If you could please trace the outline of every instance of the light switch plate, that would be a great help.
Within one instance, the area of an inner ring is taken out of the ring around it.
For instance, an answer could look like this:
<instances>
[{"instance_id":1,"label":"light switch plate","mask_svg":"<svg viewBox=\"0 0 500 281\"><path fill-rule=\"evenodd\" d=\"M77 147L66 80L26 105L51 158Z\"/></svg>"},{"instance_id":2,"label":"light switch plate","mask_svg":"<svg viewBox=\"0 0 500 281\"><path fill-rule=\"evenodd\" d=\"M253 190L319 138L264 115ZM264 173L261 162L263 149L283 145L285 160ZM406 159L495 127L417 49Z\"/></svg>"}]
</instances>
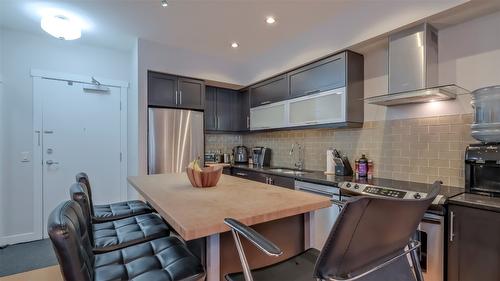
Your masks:
<instances>
[{"instance_id":1,"label":"light switch plate","mask_svg":"<svg viewBox=\"0 0 500 281\"><path fill-rule=\"evenodd\" d=\"M21 152L21 162L29 162L31 161L30 156L30 152L28 151L23 151L25 152Z\"/></svg>"}]
</instances>

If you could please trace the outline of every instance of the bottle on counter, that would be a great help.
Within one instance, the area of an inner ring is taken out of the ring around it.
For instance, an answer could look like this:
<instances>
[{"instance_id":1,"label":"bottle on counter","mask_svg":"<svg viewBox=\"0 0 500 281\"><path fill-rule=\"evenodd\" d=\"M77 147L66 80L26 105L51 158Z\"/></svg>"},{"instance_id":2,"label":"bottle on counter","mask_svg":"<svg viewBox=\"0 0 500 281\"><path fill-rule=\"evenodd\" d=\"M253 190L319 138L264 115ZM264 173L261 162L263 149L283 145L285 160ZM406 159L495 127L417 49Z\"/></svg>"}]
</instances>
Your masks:
<instances>
[{"instance_id":1,"label":"bottle on counter","mask_svg":"<svg viewBox=\"0 0 500 281\"><path fill-rule=\"evenodd\" d=\"M368 160L368 164L367 179L371 179L373 178L373 174L374 170L373 162L372 160Z\"/></svg>"},{"instance_id":2,"label":"bottle on counter","mask_svg":"<svg viewBox=\"0 0 500 281\"><path fill-rule=\"evenodd\" d=\"M354 173L355 179L359 179L359 160L355 160L355 169Z\"/></svg>"},{"instance_id":3,"label":"bottle on counter","mask_svg":"<svg viewBox=\"0 0 500 281\"><path fill-rule=\"evenodd\" d=\"M359 173L359 177L362 178L366 178L368 175L368 160L365 155L366 154L362 154L362 156L359 160L359 168L358 166Z\"/></svg>"}]
</instances>

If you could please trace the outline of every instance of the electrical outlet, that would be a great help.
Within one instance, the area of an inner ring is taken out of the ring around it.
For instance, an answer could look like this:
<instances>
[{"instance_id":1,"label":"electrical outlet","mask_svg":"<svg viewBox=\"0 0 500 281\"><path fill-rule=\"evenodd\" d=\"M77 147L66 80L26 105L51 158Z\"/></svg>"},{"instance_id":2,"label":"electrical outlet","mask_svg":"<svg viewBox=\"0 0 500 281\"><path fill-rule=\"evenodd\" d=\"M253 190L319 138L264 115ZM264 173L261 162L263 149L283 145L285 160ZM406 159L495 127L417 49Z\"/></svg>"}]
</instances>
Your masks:
<instances>
[{"instance_id":1,"label":"electrical outlet","mask_svg":"<svg viewBox=\"0 0 500 281\"><path fill-rule=\"evenodd\" d=\"M30 152L28 151L23 151L25 152L21 152L21 162L28 162L32 161L30 159Z\"/></svg>"}]
</instances>

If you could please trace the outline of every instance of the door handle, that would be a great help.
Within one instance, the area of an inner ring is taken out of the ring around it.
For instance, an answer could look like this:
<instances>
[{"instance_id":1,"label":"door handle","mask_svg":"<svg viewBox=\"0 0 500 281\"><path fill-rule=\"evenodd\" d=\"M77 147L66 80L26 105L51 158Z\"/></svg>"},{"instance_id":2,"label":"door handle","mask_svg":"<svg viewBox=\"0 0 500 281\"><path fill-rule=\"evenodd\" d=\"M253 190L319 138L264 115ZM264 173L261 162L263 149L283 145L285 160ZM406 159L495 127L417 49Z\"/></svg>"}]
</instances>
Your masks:
<instances>
[{"instance_id":1,"label":"door handle","mask_svg":"<svg viewBox=\"0 0 500 281\"><path fill-rule=\"evenodd\" d=\"M55 162L52 160L47 160L46 163L48 165L52 165L59 164L59 162Z\"/></svg>"},{"instance_id":2,"label":"door handle","mask_svg":"<svg viewBox=\"0 0 500 281\"><path fill-rule=\"evenodd\" d=\"M454 221L455 215L453 211L450 211L450 228L449 233L450 233L449 237L449 241L452 242L454 241L454 235L455 237L454 228Z\"/></svg>"}]
</instances>

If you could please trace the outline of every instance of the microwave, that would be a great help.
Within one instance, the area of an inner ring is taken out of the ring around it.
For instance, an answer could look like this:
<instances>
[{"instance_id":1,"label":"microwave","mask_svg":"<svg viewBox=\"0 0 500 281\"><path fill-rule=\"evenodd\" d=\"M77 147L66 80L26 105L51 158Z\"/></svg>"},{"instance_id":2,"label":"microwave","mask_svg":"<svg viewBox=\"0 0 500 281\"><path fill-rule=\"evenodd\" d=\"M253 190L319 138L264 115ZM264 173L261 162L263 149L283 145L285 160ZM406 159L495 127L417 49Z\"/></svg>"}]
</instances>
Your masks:
<instances>
[{"instance_id":1,"label":"microwave","mask_svg":"<svg viewBox=\"0 0 500 281\"><path fill-rule=\"evenodd\" d=\"M496 197L500 197L500 144L472 144L467 147L465 155L465 188L467 193L472 193Z\"/></svg>"}]
</instances>

